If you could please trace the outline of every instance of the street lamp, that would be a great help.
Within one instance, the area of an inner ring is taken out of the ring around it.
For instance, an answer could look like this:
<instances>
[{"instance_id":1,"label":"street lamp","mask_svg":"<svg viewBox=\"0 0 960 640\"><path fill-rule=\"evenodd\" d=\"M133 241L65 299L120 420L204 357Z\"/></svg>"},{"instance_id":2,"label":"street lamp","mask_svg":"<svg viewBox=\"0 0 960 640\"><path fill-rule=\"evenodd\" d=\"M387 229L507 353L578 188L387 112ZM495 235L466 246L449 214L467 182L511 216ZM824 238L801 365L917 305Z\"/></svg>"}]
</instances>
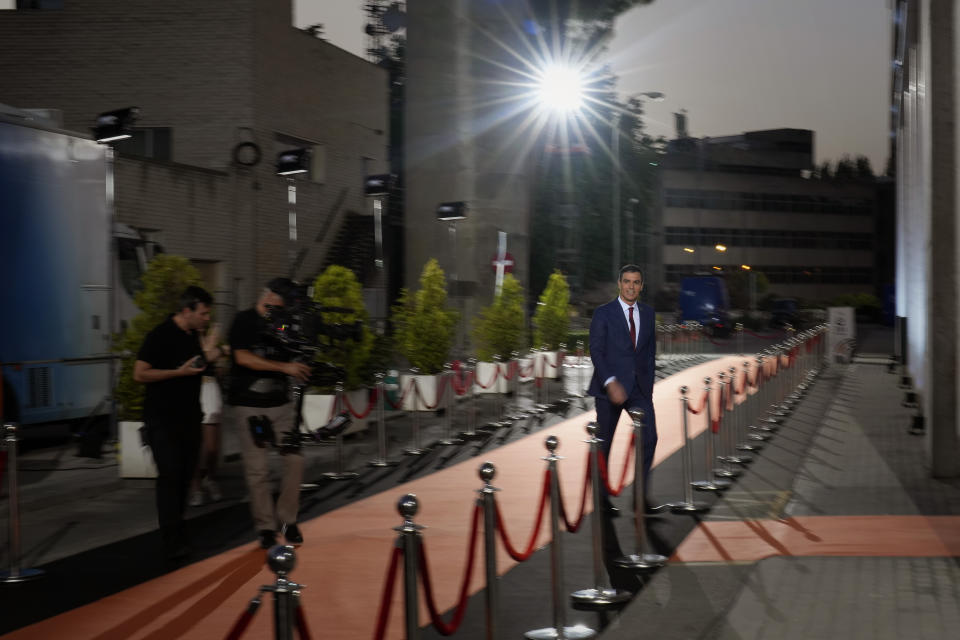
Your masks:
<instances>
[{"instance_id":1,"label":"street lamp","mask_svg":"<svg viewBox=\"0 0 960 640\"><path fill-rule=\"evenodd\" d=\"M610 121L611 133L611 153L613 157L612 204L613 213L612 227L613 235L612 269L614 280L618 279L619 270L621 266L621 243L620 238L621 216L621 165L619 149L620 145L620 120L625 110L618 107L613 110ZM633 100L639 101L643 98L658 102L665 100L665 94L657 91L635 93L628 97L628 101Z\"/></svg>"},{"instance_id":2,"label":"street lamp","mask_svg":"<svg viewBox=\"0 0 960 640\"><path fill-rule=\"evenodd\" d=\"M458 349L463 345L463 334L462 329L464 325L463 300L460 295L457 265L458 258L456 232L456 222L467 218L468 212L468 206L466 202L460 201L440 203L436 208L436 220L448 223L449 242L452 254L450 279L453 284L452 290L460 312L460 320L458 321L457 334Z\"/></svg>"},{"instance_id":3,"label":"street lamp","mask_svg":"<svg viewBox=\"0 0 960 640\"><path fill-rule=\"evenodd\" d=\"M384 203L387 199L394 185L395 176L391 174L368 175L364 182L364 191L366 196L373 199L374 223L374 238L375 248L374 267L377 280L378 292L374 316L377 322L377 330L381 333L385 331L388 278L385 267L383 233L383 223Z\"/></svg>"}]
</instances>

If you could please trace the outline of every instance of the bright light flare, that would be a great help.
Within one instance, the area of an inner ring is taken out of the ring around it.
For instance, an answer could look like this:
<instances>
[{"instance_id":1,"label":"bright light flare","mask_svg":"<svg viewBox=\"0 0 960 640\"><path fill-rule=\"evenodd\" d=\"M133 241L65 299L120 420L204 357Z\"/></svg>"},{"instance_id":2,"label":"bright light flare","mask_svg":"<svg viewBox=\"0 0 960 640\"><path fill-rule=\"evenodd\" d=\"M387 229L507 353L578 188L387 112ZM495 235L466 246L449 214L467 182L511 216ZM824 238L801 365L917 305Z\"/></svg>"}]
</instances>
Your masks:
<instances>
[{"instance_id":1,"label":"bright light flare","mask_svg":"<svg viewBox=\"0 0 960 640\"><path fill-rule=\"evenodd\" d=\"M545 107L557 111L566 113L579 110L584 104L584 84L582 75L578 70L568 67L554 65L546 68L539 79L538 84L538 101Z\"/></svg>"}]
</instances>

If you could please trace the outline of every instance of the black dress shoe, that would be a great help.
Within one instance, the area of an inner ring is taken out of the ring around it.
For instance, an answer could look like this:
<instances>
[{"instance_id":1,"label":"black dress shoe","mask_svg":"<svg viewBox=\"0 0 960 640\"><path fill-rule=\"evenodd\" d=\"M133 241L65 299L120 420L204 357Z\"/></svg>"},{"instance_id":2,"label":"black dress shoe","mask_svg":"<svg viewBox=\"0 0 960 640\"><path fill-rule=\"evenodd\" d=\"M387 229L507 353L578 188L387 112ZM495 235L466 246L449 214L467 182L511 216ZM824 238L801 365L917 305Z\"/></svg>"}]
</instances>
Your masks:
<instances>
[{"instance_id":1,"label":"black dress shoe","mask_svg":"<svg viewBox=\"0 0 960 640\"><path fill-rule=\"evenodd\" d=\"M281 532L287 542L293 545L299 545L303 543L303 536L296 524L283 524L281 528Z\"/></svg>"},{"instance_id":2,"label":"black dress shoe","mask_svg":"<svg viewBox=\"0 0 960 640\"><path fill-rule=\"evenodd\" d=\"M259 543L262 549L268 549L276 545L277 541L275 532L271 530L261 530L259 533Z\"/></svg>"},{"instance_id":3,"label":"black dress shoe","mask_svg":"<svg viewBox=\"0 0 960 640\"><path fill-rule=\"evenodd\" d=\"M165 558L169 561L176 561L184 559L191 554L192 550L188 544L181 542L165 550Z\"/></svg>"}]
</instances>

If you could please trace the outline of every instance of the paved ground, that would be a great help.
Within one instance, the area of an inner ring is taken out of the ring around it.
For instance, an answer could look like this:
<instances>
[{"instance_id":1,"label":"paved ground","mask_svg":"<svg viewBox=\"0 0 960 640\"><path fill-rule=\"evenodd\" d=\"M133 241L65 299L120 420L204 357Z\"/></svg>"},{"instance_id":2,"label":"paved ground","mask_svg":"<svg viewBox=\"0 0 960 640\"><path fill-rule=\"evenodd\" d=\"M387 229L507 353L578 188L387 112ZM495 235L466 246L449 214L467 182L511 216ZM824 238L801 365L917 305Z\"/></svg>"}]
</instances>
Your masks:
<instances>
[{"instance_id":1,"label":"paved ground","mask_svg":"<svg viewBox=\"0 0 960 640\"><path fill-rule=\"evenodd\" d=\"M916 557L909 543L900 557L875 557L853 549L850 556L779 555L757 561L690 562L676 561L647 579L613 572L611 582L637 594L619 613L597 613L595 625L607 638L637 638L646 634L664 639L677 638L936 638L953 637L960 622L960 564L955 556ZM860 330L861 362L830 367L737 484L722 497L704 496L714 507L701 517L670 516L650 525L654 548L668 554L703 522L792 522L806 516L841 518L853 515L960 516L960 480L932 480L925 465L924 438L907 435L911 413L900 406L898 379L874 354L887 355L892 349L892 333L879 327ZM75 457L71 446L35 448L21 456L23 567L79 559L101 547L152 534L155 524L151 480L119 480L115 462ZM230 542L250 540L239 460L222 469L226 501L190 511L198 527L206 519L232 514ZM376 439L369 436L350 439L345 466L356 469L376 455ZM502 593L518 592L541 602L545 595L516 569L505 576ZM334 467L333 447L315 447L308 452L308 480ZM388 448L392 454L409 444L411 424L403 418L390 421ZM667 498L680 489L665 481L678 475L678 461L670 459L654 486L655 495ZM630 518L613 520L614 544L632 551L633 539ZM370 485L325 491L347 501L377 488ZM441 419L424 420L424 440L429 443L444 433ZM477 441L447 459L473 456L498 441ZM411 472L425 473L445 460L434 455ZM456 635L481 637L483 625L473 624ZM546 573L546 563L533 561L527 577ZM479 409L489 415L499 410L489 397ZM320 509L320 499L308 498L304 509ZM469 610L479 616L483 604L476 597ZM211 543L200 555L215 554L222 545ZM532 421L517 427L517 433L541 426ZM583 553L573 561L589 564ZM7 564L5 545L0 562ZM559 385L549 391L556 398ZM6 530L5 512L0 524Z\"/></svg>"}]
</instances>

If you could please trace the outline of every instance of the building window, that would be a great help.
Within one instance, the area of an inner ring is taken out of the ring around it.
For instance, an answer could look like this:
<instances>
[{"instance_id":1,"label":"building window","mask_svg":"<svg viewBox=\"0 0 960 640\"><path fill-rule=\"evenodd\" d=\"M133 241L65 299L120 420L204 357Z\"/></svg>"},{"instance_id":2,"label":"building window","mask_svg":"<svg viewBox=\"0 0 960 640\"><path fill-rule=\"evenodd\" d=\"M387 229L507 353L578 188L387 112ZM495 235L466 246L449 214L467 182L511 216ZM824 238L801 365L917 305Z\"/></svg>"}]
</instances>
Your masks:
<instances>
[{"instance_id":1,"label":"building window","mask_svg":"<svg viewBox=\"0 0 960 640\"><path fill-rule=\"evenodd\" d=\"M136 156L155 160L172 161L172 127L144 127L132 130L132 137L124 140L117 141L114 145L117 152L124 155Z\"/></svg>"}]
</instances>

